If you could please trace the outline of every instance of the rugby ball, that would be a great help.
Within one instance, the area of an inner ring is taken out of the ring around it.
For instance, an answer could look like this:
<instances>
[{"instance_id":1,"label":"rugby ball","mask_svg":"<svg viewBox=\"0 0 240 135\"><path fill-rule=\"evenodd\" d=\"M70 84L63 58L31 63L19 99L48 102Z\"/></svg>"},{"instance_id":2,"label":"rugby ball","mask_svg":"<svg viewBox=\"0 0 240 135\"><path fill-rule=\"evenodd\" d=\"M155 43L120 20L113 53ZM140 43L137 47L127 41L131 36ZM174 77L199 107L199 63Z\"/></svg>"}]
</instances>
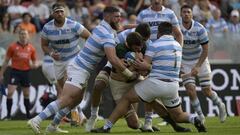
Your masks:
<instances>
[{"instance_id":1,"label":"rugby ball","mask_svg":"<svg viewBox=\"0 0 240 135\"><path fill-rule=\"evenodd\" d=\"M136 56L135 52L128 52L124 55L126 56L124 57L128 64L130 64L134 62L136 57Z\"/></svg>"}]
</instances>

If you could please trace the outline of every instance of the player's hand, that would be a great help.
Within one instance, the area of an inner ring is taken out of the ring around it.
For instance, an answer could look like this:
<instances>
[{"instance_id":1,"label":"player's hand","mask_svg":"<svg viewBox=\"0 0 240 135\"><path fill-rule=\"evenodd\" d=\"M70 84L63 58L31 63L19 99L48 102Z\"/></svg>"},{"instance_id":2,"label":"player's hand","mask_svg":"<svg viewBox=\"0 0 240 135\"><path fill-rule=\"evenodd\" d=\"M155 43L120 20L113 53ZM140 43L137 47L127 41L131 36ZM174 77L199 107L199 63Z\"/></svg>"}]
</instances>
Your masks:
<instances>
[{"instance_id":1,"label":"player's hand","mask_svg":"<svg viewBox=\"0 0 240 135\"><path fill-rule=\"evenodd\" d=\"M191 76L197 76L199 72L200 68L201 67L195 66L194 66L191 71Z\"/></svg>"},{"instance_id":2,"label":"player's hand","mask_svg":"<svg viewBox=\"0 0 240 135\"><path fill-rule=\"evenodd\" d=\"M138 73L134 71L132 76L127 79L127 83L133 82L134 81L138 79L139 78L139 74Z\"/></svg>"},{"instance_id":3,"label":"player's hand","mask_svg":"<svg viewBox=\"0 0 240 135\"><path fill-rule=\"evenodd\" d=\"M149 64L146 64L143 59L139 58L141 59L137 59L133 62L133 66L138 70L149 70Z\"/></svg>"},{"instance_id":4,"label":"player's hand","mask_svg":"<svg viewBox=\"0 0 240 135\"><path fill-rule=\"evenodd\" d=\"M37 69L40 65L37 63L35 63L31 65L31 69Z\"/></svg>"}]
</instances>

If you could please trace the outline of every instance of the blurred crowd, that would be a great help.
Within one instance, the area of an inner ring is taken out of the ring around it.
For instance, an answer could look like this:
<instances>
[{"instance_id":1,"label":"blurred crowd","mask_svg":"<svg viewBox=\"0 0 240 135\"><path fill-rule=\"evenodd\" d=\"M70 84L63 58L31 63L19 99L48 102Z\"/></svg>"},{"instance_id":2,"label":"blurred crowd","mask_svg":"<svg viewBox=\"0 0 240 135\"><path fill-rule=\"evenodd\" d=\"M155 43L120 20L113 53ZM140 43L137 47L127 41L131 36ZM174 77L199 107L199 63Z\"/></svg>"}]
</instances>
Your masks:
<instances>
[{"instance_id":1,"label":"blurred crowd","mask_svg":"<svg viewBox=\"0 0 240 135\"><path fill-rule=\"evenodd\" d=\"M1 33L15 34L22 28L27 29L32 37L41 31L43 25L51 19L51 6L55 3L62 3L65 5L66 13L67 17L76 20L82 24L90 31L99 23L102 18L102 13L104 8L109 5L113 5L117 6L121 9L122 13L122 24L135 24L136 22L138 13L143 9L147 8L150 4L150 0L0 0L0 41L4 38L4 43L8 43L6 38L6 34L4 35ZM225 33L236 33L240 33L239 13L240 5L240 0L164 0L164 5L169 8L171 8L180 20L180 7L185 4L188 4L192 6L193 10L194 19L202 23L208 30L210 34L214 33L212 37L218 40L212 40L213 42L221 40ZM235 39L235 34L228 40ZM8 35L7 37L11 42L11 36ZM1 41L1 46L4 46ZM221 53L220 53L220 55L226 55ZM40 39L36 39L37 42Z\"/></svg>"}]
</instances>

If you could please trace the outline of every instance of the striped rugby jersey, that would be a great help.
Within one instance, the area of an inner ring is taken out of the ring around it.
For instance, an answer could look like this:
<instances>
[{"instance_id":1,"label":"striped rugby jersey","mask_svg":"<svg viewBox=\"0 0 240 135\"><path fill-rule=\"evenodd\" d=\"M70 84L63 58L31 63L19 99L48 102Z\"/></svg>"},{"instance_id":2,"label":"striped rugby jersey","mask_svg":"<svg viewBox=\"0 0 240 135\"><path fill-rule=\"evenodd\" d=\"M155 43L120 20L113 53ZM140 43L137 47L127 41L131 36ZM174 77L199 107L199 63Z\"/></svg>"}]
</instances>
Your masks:
<instances>
[{"instance_id":1,"label":"striped rugby jersey","mask_svg":"<svg viewBox=\"0 0 240 135\"><path fill-rule=\"evenodd\" d=\"M61 27L56 27L54 24L54 20L52 20L46 24L44 26L41 33L41 37L49 41L49 47L60 53L60 57L61 57L60 61L67 61L71 59L77 55L80 49L79 45L80 41L80 35L83 31L85 29L84 26L77 22L67 18L66 17L64 25Z\"/></svg>"},{"instance_id":2,"label":"striped rugby jersey","mask_svg":"<svg viewBox=\"0 0 240 135\"><path fill-rule=\"evenodd\" d=\"M133 29L127 29L117 34L117 40L116 38L117 42L116 40L117 44L125 44L126 39L128 35L129 34L133 32L135 32L135 28L131 28ZM147 40L147 41L145 42L147 46L148 45L153 42L151 40Z\"/></svg>"},{"instance_id":3,"label":"striped rugby jersey","mask_svg":"<svg viewBox=\"0 0 240 135\"><path fill-rule=\"evenodd\" d=\"M148 9L143 10L138 14L137 19L137 23L141 23L144 22L149 24L151 29L151 35L150 40L154 41L157 40L158 26L161 22L168 22L175 26L179 27L179 23L177 18L174 12L170 9L166 8L163 6L162 7L162 11L155 11L150 8L152 7L146 8Z\"/></svg>"},{"instance_id":4,"label":"striped rugby jersey","mask_svg":"<svg viewBox=\"0 0 240 135\"><path fill-rule=\"evenodd\" d=\"M105 56L104 48L109 47L115 47L116 45L116 31L112 29L110 25L105 21L103 21L105 20L101 21L99 25L92 31L92 35L88 38L83 48L77 56L76 58L75 56L75 62L82 68L90 72L94 70L95 70L96 66Z\"/></svg>"},{"instance_id":5,"label":"striped rugby jersey","mask_svg":"<svg viewBox=\"0 0 240 135\"><path fill-rule=\"evenodd\" d=\"M207 44L209 40L207 31L204 27L204 26L200 24L200 23L193 20L192 21L192 25L190 29L188 31L183 25L181 20L180 25L180 26L183 36L184 42L183 49L182 58L184 62L189 62L193 63L197 62L202 52L202 47L201 45Z\"/></svg>"},{"instance_id":6,"label":"striped rugby jersey","mask_svg":"<svg viewBox=\"0 0 240 135\"><path fill-rule=\"evenodd\" d=\"M240 33L240 23L236 24L230 23L228 23L228 26L229 32L236 33Z\"/></svg>"},{"instance_id":7,"label":"striped rugby jersey","mask_svg":"<svg viewBox=\"0 0 240 135\"><path fill-rule=\"evenodd\" d=\"M175 40L173 36L169 35L166 35L162 36L157 40L148 46L145 55L146 55L152 58L152 69L149 75L149 77L160 79L169 79L173 81L179 81L179 75L181 63L182 55L182 48L180 44Z\"/></svg>"},{"instance_id":8,"label":"striped rugby jersey","mask_svg":"<svg viewBox=\"0 0 240 135\"><path fill-rule=\"evenodd\" d=\"M206 24L206 27L209 32L210 30L210 28L213 27L213 32L220 33L224 31L224 29L228 29L228 27L226 21L222 18L219 19L221 20L215 20L214 18L210 18Z\"/></svg>"}]
</instances>

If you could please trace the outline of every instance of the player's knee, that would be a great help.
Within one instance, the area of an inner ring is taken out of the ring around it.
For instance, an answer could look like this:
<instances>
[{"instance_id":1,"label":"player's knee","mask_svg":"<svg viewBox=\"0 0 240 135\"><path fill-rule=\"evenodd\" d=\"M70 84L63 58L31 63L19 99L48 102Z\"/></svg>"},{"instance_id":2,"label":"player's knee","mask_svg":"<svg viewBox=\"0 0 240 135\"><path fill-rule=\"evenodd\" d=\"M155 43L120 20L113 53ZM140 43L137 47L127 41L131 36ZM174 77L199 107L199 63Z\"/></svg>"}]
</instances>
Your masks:
<instances>
[{"instance_id":1,"label":"player's knee","mask_svg":"<svg viewBox=\"0 0 240 135\"><path fill-rule=\"evenodd\" d=\"M206 87L202 87L203 94L208 97L210 97L212 95L212 91L210 87L211 86L204 86Z\"/></svg>"}]
</instances>

